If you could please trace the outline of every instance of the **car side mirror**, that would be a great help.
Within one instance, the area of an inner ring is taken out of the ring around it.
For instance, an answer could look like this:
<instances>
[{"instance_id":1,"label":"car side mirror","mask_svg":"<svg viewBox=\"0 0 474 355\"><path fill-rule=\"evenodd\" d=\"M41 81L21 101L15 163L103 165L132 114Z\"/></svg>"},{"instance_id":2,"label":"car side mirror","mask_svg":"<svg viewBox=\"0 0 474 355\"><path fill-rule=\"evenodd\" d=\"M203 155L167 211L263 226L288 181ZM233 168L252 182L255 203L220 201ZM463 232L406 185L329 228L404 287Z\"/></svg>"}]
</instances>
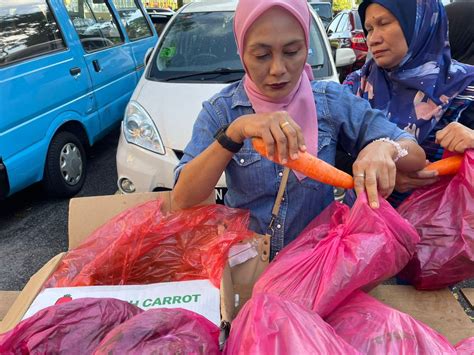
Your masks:
<instances>
[{"instance_id":1,"label":"car side mirror","mask_svg":"<svg viewBox=\"0 0 474 355\"><path fill-rule=\"evenodd\" d=\"M144 61L145 65L147 65L151 58L152 53L153 51L153 47L149 48L148 48L146 52L144 57Z\"/></svg>"},{"instance_id":2,"label":"car side mirror","mask_svg":"<svg viewBox=\"0 0 474 355\"><path fill-rule=\"evenodd\" d=\"M347 66L353 64L356 60L356 55L353 49L349 48L338 48L336 51L336 59L335 61L336 67L342 67Z\"/></svg>"}]
</instances>

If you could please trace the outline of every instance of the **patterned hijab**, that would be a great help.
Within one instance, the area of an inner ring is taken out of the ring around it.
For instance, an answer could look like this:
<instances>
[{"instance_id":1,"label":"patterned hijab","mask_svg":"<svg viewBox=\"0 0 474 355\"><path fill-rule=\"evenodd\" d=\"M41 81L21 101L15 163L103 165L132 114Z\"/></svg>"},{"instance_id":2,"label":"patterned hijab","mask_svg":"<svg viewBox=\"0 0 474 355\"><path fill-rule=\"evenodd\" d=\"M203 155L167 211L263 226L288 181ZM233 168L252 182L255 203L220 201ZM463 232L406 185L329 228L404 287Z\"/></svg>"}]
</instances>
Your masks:
<instances>
[{"instance_id":1,"label":"patterned hijab","mask_svg":"<svg viewBox=\"0 0 474 355\"><path fill-rule=\"evenodd\" d=\"M309 64L306 64L300 78L299 82L288 96L278 101L272 101L261 93L248 74L245 63L243 63L246 74L244 77L244 88L256 113L271 112L283 110L287 111L295 121L302 129L308 151L314 155L317 155L317 145L318 131L316 106L310 82L313 78L312 70ZM243 53L245 45L245 36L248 30L255 21L266 11L275 6L279 6L293 15L300 24L305 34L306 46L309 47L309 37L310 21L311 17L306 0L240 0L236 10L234 22L234 32L240 56L243 62ZM300 180L305 176L295 173Z\"/></svg>"},{"instance_id":2,"label":"patterned hijab","mask_svg":"<svg viewBox=\"0 0 474 355\"><path fill-rule=\"evenodd\" d=\"M407 36L408 51L399 66L391 70L386 70L378 67L373 59L369 60L360 70L352 74L346 79L345 83L352 84L354 93L368 100L372 107L384 111L389 119L403 129L415 135L419 143L423 142L448 108L455 97L474 81L474 67L452 60L448 38L448 26L446 14L441 1L433 0L365 0L359 8L361 19L365 19L365 12L370 3L376 3L388 9L398 19L404 33L412 32L413 36ZM407 5L407 1L416 2L416 11L408 14L405 10L412 7ZM407 16L413 16L415 21L405 18Z\"/></svg>"}]
</instances>

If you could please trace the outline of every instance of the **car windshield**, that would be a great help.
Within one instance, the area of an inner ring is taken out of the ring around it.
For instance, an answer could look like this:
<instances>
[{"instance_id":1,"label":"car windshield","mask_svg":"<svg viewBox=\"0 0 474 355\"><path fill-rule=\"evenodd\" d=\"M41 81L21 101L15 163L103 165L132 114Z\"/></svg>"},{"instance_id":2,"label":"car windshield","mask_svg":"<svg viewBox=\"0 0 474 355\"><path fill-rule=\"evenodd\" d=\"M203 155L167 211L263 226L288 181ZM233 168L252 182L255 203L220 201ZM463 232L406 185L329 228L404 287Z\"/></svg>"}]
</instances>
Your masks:
<instances>
[{"instance_id":1,"label":"car windshield","mask_svg":"<svg viewBox=\"0 0 474 355\"><path fill-rule=\"evenodd\" d=\"M323 20L330 21L332 18L332 11L331 4L329 3L312 3L311 5L313 8Z\"/></svg>"},{"instance_id":2,"label":"car windshield","mask_svg":"<svg viewBox=\"0 0 474 355\"><path fill-rule=\"evenodd\" d=\"M225 83L240 80L244 74L242 64L238 55L233 30L233 24L234 12L221 12L179 13L173 20L163 37L155 54L151 68L147 79L161 81L200 82L212 82ZM321 34L314 21L310 33L310 45L308 63L313 66L314 76L318 79L332 75L327 54Z\"/></svg>"}]
</instances>

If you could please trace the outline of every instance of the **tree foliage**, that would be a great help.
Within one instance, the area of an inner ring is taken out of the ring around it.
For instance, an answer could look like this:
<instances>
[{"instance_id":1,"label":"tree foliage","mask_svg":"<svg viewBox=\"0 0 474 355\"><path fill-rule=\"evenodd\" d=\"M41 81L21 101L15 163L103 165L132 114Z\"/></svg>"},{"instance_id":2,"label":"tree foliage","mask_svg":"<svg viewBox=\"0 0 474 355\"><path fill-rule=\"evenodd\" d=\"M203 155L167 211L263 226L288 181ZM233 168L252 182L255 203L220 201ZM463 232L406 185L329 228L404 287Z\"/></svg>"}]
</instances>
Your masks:
<instances>
[{"instance_id":1,"label":"tree foliage","mask_svg":"<svg viewBox=\"0 0 474 355\"><path fill-rule=\"evenodd\" d=\"M350 0L334 0L333 3L333 11L336 12L343 10L350 9L352 8L352 1Z\"/></svg>"}]
</instances>

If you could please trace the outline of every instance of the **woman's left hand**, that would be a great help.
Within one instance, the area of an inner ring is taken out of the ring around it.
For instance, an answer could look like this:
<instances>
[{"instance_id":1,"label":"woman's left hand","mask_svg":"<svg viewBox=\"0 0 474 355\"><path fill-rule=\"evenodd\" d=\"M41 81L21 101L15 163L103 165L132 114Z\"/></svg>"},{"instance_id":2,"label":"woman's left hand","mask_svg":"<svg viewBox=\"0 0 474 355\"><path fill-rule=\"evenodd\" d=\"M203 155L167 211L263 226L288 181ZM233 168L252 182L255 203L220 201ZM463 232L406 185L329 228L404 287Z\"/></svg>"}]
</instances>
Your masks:
<instances>
[{"instance_id":1,"label":"woman's left hand","mask_svg":"<svg viewBox=\"0 0 474 355\"><path fill-rule=\"evenodd\" d=\"M354 186L356 194L367 192L368 200L371 208L379 208L378 190L384 198L388 197L392 192L395 186L396 178L396 166L394 160L398 152L394 146L388 142L376 141L367 145L359 154L353 166Z\"/></svg>"},{"instance_id":2,"label":"woman's left hand","mask_svg":"<svg viewBox=\"0 0 474 355\"><path fill-rule=\"evenodd\" d=\"M436 142L446 149L452 152L463 153L467 149L474 148L474 130L471 129L457 122L452 122L444 128L436 133Z\"/></svg>"}]
</instances>

